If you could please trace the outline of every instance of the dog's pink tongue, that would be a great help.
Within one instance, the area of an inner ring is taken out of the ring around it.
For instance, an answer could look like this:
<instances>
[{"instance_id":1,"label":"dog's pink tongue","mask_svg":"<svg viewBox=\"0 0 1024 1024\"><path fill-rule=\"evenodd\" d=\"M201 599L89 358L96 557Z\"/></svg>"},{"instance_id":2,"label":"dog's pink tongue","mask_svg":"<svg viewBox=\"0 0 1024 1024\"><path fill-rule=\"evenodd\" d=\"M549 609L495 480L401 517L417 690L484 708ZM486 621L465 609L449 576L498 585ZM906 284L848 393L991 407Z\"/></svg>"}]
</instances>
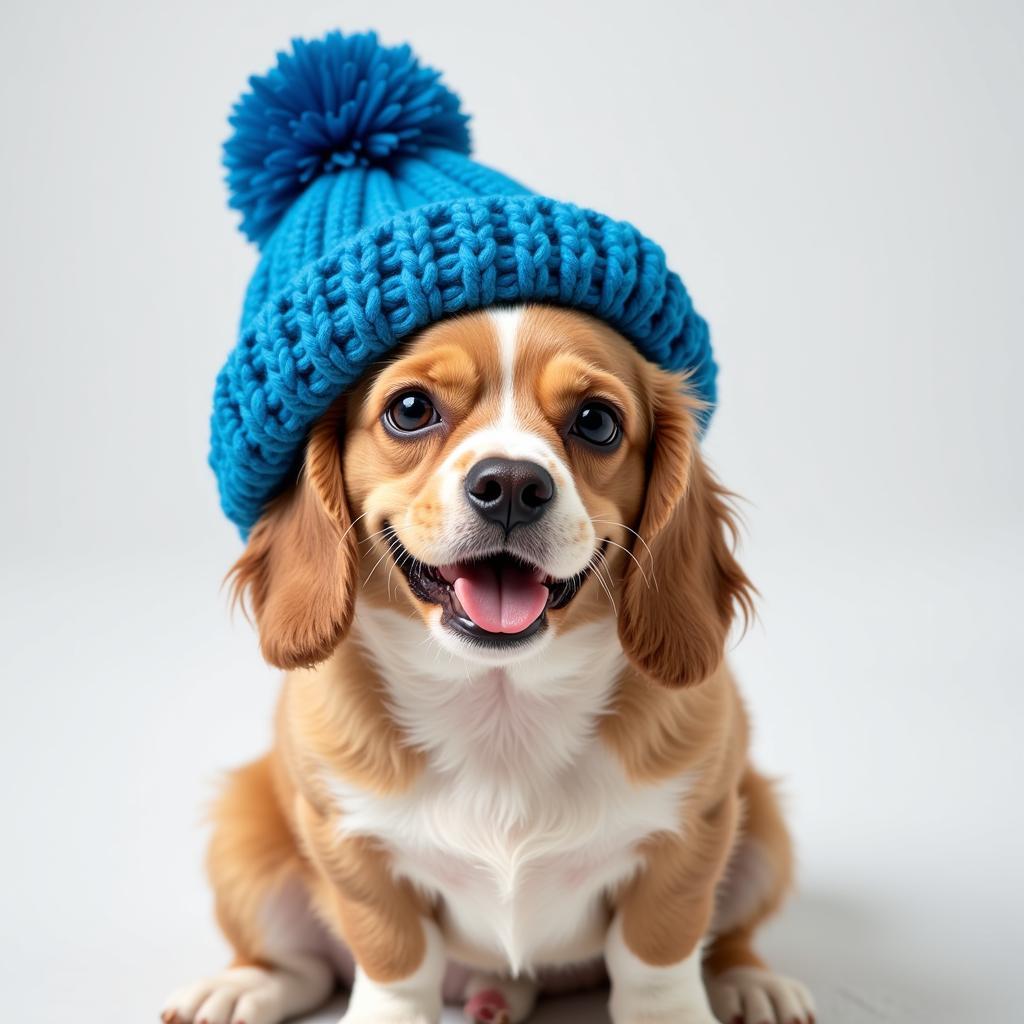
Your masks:
<instances>
[{"instance_id":1,"label":"dog's pink tongue","mask_svg":"<svg viewBox=\"0 0 1024 1024\"><path fill-rule=\"evenodd\" d=\"M496 569L492 564L479 563L446 567L442 571L446 578L453 580L454 590L467 615L480 627L492 633L516 634L523 631L537 619L545 608L548 598L548 590L537 578L535 572L505 563Z\"/></svg>"}]
</instances>

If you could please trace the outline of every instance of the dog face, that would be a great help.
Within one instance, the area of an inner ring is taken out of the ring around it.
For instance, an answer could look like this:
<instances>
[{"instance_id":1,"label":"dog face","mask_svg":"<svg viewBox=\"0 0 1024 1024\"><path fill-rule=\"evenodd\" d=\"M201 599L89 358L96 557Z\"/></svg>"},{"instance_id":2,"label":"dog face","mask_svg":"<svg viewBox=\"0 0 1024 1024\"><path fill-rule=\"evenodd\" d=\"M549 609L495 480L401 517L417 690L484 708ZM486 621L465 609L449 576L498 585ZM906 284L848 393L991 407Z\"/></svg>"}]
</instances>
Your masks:
<instances>
[{"instance_id":1,"label":"dog face","mask_svg":"<svg viewBox=\"0 0 1024 1024\"><path fill-rule=\"evenodd\" d=\"M501 663L529 655L580 620L613 610L608 577L611 540L635 519L643 495L646 423L639 403L641 362L623 341L595 323L558 311L541 309L478 314L434 327L355 396L349 418L343 473L353 501L398 568L405 596L438 644L466 657ZM377 603L389 600L381 581L366 597Z\"/></svg>"},{"instance_id":2,"label":"dog face","mask_svg":"<svg viewBox=\"0 0 1024 1024\"><path fill-rule=\"evenodd\" d=\"M311 432L301 481L266 510L235 570L236 585L251 596L267 660L286 667L315 663L330 654L349 627L356 601L402 609L422 622L425 638L471 661L500 666L535 654L582 624L605 615L615 620L625 653L647 674L672 685L698 681L718 666L735 603L748 607L750 587L731 554L724 535L733 529L723 493L700 461L696 437L696 407L677 378L650 364L612 328L582 314L544 306L470 314L429 327L330 411Z\"/></svg>"}]
</instances>

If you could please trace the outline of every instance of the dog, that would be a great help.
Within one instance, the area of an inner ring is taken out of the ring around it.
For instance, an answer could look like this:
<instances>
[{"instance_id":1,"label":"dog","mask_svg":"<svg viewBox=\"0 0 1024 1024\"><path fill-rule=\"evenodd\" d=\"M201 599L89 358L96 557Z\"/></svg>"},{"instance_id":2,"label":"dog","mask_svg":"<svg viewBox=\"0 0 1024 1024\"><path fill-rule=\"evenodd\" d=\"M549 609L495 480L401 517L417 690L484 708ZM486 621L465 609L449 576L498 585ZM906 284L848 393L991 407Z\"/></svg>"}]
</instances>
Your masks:
<instances>
[{"instance_id":1,"label":"dog","mask_svg":"<svg viewBox=\"0 0 1024 1024\"><path fill-rule=\"evenodd\" d=\"M232 573L234 592L251 606L265 660L286 670L270 753L230 775L215 806L208 862L219 924L235 952L232 967L172 996L162 1013L164 1024L273 1024L323 1005L340 979L352 989L344 1024L433 1024L446 1001L463 1000L470 1020L515 1023L528 1018L539 992L589 984L607 975L613 1024L811 1024L815 1011L806 987L769 971L752 946L754 931L782 902L792 877L792 848L773 787L749 762L747 716L724 656L734 617L751 615L754 589L734 557L735 513L699 450L701 408L681 378L652 364L610 326L574 310L531 305L463 314L423 329L333 406L310 431L298 480L265 509Z\"/></svg>"}]
</instances>

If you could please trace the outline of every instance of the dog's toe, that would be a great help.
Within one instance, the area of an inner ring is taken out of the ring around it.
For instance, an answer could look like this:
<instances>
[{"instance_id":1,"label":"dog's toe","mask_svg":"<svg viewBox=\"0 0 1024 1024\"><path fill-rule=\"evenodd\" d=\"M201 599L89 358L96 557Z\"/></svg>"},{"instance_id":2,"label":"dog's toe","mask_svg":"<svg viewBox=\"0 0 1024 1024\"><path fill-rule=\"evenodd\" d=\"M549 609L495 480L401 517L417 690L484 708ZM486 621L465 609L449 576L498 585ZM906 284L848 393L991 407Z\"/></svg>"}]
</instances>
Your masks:
<instances>
[{"instance_id":1,"label":"dog's toe","mask_svg":"<svg viewBox=\"0 0 1024 1024\"><path fill-rule=\"evenodd\" d=\"M716 1017L725 1024L814 1024L814 1003L809 991L801 982L775 974L765 969L750 967L734 967L709 980L707 985L710 1002Z\"/></svg>"}]
</instances>

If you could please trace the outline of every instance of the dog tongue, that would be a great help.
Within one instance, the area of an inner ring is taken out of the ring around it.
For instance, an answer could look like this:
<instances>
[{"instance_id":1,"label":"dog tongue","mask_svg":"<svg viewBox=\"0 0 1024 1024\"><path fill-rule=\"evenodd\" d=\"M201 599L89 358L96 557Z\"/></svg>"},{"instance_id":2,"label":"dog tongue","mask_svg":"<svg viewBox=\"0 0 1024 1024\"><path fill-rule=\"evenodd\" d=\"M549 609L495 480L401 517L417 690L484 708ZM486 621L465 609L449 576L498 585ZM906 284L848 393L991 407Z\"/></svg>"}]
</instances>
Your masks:
<instances>
[{"instance_id":1,"label":"dog tongue","mask_svg":"<svg viewBox=\"0 0 1024 1024\"><path fill-rule=\"evenodd\" d=\"M464 610L476 625L492 633L516 634L523 631L538 618L546 606L549 594L547 588L538 578L540 572L519 567L507 562L444 566L440 573L453 584L456 595Z\"/></svg>"}]
</instances>

